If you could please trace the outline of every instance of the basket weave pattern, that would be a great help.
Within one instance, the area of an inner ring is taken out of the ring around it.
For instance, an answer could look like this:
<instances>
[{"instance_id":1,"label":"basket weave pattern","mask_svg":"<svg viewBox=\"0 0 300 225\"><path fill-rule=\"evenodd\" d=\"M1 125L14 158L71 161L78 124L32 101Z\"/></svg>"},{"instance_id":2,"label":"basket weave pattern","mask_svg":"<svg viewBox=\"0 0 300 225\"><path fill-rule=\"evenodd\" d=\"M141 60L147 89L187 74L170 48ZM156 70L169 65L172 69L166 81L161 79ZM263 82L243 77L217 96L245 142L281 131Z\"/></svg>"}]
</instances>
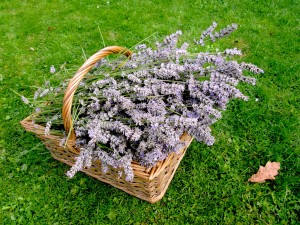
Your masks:
<instances>
[{"instance_id":1,"label":"basket weave pattern","mask_svg":"<svg viewBox=\"0 0 300 225\"><path fill-rule=\"evenodd\" d=\"M181 136L181 140L187 143L179 152L170 154L165 160L158 162L153 168L147 168L140 165L136 162L132 162L132 166L134 174L134 178L132 182L127 182L124 174L120 177L118 172L123 169L110 167L107 173L102 173L101 162L99 161L93 161L91 168L84 168L83 172L91 176L120 189L143 200L153 203L161 199L164 195L188 147L194 138L185 133ZM64 122L64 126L67 133L70 132L70 137L65 147L60 146L62 136L50 134L45 136L45 127L33 123L33 118L30 116L21 121L21 124L27 131L35 133L38 138L42 140L46 147L51 153L54 158L62 162L71 166L75 163L75 159L79 154L79 150L74 147L76 138L72 123L72 118L71 111L74 94L80 82L93 66L101 59L110 54L122 54L128 57L132 54L128 49L117 46L111 46L101 50L89 58L80 68L70 82L65 92L62 110L62 118Z\"/></svg>"},{"instance_id":2,"label":"basket weave pattern","mask_svg":"<svg viewBox=\"0 0 300 225\"><path fill-rule=\"evenodd\" d=\"M99 180L109 184L139 198L147 201L151 203L155 203L163 197L186 151L193 138L187 134L183 134L181 138L182 141L186 141L187 145L177 153L172 153L164 160L156 164L156 166L149 168L144 167L135 162L132 162L132 166L134 173L134 178L132 182L127 182L124 176L119 177L118 171L121 170L110 167L107 173L102 173L101 162L99 161L94 161L91 167L83 169L83 172ZM74 148L69 141L66 147L60 146L60 142L63 137L52 135L51 134L46 136L44 134L45 127L39 125L33 124L31 118L29 117L20 122L27 131L35 133L38 138L42 140L46 147L51 153L54 158L62 162L71 166L75 163L75 158L79 153L78 149Z\"/></svg>"}]
</instances>

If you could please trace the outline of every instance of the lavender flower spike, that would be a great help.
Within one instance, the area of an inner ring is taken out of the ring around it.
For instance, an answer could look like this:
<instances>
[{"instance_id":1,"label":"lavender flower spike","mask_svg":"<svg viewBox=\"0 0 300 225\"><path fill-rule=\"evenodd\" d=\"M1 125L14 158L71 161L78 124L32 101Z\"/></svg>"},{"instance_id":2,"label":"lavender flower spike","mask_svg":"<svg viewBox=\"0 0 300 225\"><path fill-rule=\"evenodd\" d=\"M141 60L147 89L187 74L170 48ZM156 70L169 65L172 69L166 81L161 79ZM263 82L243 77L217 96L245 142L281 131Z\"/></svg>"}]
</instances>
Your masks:
<instances>
[{"instance_id":1,"label":"lavender flower spike","mask_svg":"<svg viewBox=\"0 0 300 225\"><path fill-rule=\"evenodd\" d=\"M22 100L25 104L29 104L29 101L26 97L22 96L21 95Z\"/></svg>"},{"instance_id":2,"label":"lavender flower spike","mask_svg":"<svg viewBox=\"0 0 300 225\"><path fill-rule=\"evenodd\" d=\"M53 74L57 71L56 70L53 64L50 68L50 73Z\"/></svg>"},{"instance_id":3,"label":"lavender flower spike","mask_svg":"<svg viewBox=\"0 0 300 225\"><path fill-rule=\"evenodd\" d=\"M202 45L203 46L205 45L204 40L207 36L211 36L212 34L212 33L217 26L217 23L216 22L212 22L214 23L204 31L203 31L199 40L200 41L196 41L195 39L195 43L198 44Z\"/></svg>"}]
</instances>

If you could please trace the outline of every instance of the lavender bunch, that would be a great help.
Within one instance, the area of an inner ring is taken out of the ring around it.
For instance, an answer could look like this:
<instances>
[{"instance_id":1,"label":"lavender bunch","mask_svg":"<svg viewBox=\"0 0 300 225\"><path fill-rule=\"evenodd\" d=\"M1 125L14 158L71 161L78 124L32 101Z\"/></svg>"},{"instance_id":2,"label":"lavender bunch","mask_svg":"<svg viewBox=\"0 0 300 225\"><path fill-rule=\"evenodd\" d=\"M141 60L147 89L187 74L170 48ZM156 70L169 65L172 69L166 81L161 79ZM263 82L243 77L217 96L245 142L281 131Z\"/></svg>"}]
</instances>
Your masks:
<instances>
[{"instance_id":1,"label":"lavender bunch","mask_svg":"<svg viewBox=\"0 0 300 225\"><path fill-rule=\"evenodd\" d=\"M125 180L132 181L134 175L131 166L131 161L136 161L147 167L152 167L159 161L165 159L170 153L178 151L187 144L179 140L184 131L208 145L213 145L215 140L211 133L210 126L222 117L221 111L226 110L226 106L232 98L249 99L236 87L241 81L254 85L256 80L243 74L245 70L249 71L255 74L264 73L261 69L252 64L234 61L234 56L243 54L238 49L227 49L222 52L209 52L189 53L188 48L188 43L178 44L182 32L178 31L168 36L161 42L156 42L156 48L149 47L144 44L137 46L135 53L128 59L121 58L111 61L101 60L76 92L75 106L78 110L77 120L73 123L77 139L77 146L81 152L77 158L75 164L67 174L71 178L78 171L90 166L93 160L101 160L104 173L111 166L115 168L123 168ZM212 34L218 24L214 23L207 30L203 32L197 44L204 45L204 38L209 37L213 41L229 34L238 27L234 24ZM100 75L102 79L97 79Z\"/></svg>"}]
</instances>

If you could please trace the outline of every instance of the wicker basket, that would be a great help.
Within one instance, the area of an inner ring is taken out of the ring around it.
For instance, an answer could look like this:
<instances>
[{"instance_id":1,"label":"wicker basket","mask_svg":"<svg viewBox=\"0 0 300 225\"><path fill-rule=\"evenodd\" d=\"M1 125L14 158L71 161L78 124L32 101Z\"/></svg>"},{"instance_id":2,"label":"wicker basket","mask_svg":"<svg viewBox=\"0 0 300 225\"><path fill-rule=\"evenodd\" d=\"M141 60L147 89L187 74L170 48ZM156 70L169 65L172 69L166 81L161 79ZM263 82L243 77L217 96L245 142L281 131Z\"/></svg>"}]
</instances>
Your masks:
<instances>
[{"instance_id":1,"label":"wicker basket","mask_svg":"<svg viewBox=\"0 0 300 225\"><path fill-rule=\"evenodd\" d=\"M83 172L87 174L137 197L152 203L156 202L161 199L164 195L175 173L178 166L193 138L187 134L185 132L180 139L188 144L178 152L170 154L165 160L161 161L151 168L144 167L135 162L132 162L132 166L134 174L134 178L132 182L127 182L124 175L120 177L118 171L121 170L110 167L108 173L103 173L102 170L100 161L93 161L92 167L83 169ZM74 147L76 138L75 133L72 127L72 117L71 112L73 97L76 90L80 82L89 71L93 67L97 61L110 54L123 54L127 56L131 55L130 51L124 48L116 46L111 46L101 50L89 58L82 66L71 80L66 90L63 103L62 116L64 122L65 130L70 133L70 137L65 147L61 147L60 144L62 136L50 134L45 136L45 127L33 123L31 115L20 122L27 131L35 133L37 137L41 139L54 158L62 162L71 166L75 163L75 157L79 155L79 150Z\"/></svg>"}]
</instances>

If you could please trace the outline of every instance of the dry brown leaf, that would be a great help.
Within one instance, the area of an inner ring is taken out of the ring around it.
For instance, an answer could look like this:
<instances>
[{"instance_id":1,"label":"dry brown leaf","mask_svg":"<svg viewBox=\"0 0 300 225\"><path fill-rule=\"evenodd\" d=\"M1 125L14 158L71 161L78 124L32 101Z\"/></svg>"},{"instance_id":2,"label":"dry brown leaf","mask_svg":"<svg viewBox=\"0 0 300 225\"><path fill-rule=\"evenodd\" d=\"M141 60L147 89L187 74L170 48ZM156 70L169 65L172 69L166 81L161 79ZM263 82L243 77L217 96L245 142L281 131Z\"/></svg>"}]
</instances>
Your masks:
<instances>
[{"instance_id":1,"label":"dry brown leaf","mask_svg":"<svg viewBox=\"0 0 300 225\"><path fill-rule=\"evenodd\" d=\"M280 168L280 163L278 162L272 162L268 161L265 167L261 166L260 167L257 173L253 175L252 176L248 181L252 182L263 183L267 180L275 180L275 176L278 175L278 171Z\"/></svg>"}]
</instances>

